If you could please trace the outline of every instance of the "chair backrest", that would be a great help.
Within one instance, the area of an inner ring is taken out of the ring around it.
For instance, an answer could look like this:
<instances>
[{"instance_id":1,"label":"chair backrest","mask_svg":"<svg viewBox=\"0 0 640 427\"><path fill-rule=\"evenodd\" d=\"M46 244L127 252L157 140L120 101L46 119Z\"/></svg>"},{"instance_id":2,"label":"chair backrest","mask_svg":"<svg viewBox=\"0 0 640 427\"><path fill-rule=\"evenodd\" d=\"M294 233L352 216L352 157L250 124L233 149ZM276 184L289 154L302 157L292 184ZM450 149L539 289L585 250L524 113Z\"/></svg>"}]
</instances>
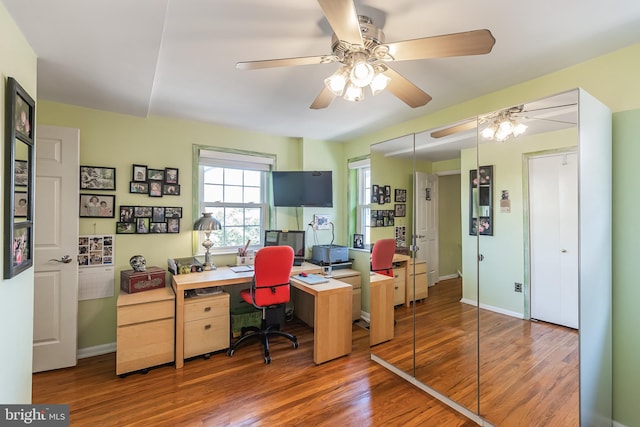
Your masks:
<instances>
[{"instance_id":1,"label":"chair backrest","mask_svg":"<svg viewBox=\"0 0 640 427\"><path fill-rule=\"evenodd\" d=\"M393 262L393 258L395 251L395 239L383 239L376 241L373 246L371 258L371 271L377 271L392 270Z\"/></svg>"},{"instance_id":2,"label":"chair backrest","mask_svg":"<svg viewBox=\"0 0 640 427\"><path fill-rule=\"evenodd\" d=\"M257 252L254 262L254 282L252 286L254 305L264 307L288 302L290 299L290 274L292 269L294 257L294 250L289 246L269 246L261 249Z\"/></svg>"}]
</instances>

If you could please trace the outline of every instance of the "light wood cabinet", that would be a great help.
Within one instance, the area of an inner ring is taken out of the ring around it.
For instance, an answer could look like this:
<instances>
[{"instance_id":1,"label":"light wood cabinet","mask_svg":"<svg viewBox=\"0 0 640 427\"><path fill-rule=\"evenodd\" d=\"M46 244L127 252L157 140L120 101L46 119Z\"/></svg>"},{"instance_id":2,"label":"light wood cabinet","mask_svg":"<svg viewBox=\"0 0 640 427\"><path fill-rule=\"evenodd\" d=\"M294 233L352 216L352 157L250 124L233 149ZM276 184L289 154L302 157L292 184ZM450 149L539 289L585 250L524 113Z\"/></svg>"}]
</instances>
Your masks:
<instances>
[{"instance_id":1,"label":"light wood cabinet","mask_svg":"<svg viewBox=\"0 0 640 427\"><path fill-rule=\"evenodd\" d=\"M158 289L131 294L120 291L117 302L117 333L116 374L121 375L174 361L174 328L175 296L171 288L166 287Z\"/></svg>"},{"instance_id":2,"label":"light wood cabinet","mask_svg":"<svg viewBox=\"0 0 640 427\"><path fill-rule=\"evenodd\" d=\"M333 270L332 275L335 279L349 284L353 287L352 310L352 321L359 320L361 315L361 274L359 271L351 269L339 269L337 270Z\"/></svg>"},{"instance_id":3,"label":"light wood cabinet","mask_svg":"<svg viewBox=\"0 0 640 427\"><path fill-rule=\"evenodd\" d=\"M184 359L213 352L229 348L230 335L229 293L219 293L214 295L186 298L184 302Z\"/></svg>"},{"instance_id":4,"label":"light wood cabinet","mask_svg":"<svg viewBox=\"0 0 640 427\"><path fill-rule=\"evenodd\" d=\"M381 274L373 274L370 278L370 346L393 339L394 335L394 306L393 302L394 294L394 286L392 278Z\"/></svg>"},{"instance_id":5,"label":"light wood cabinet","mask_svg":"<svg viewBox=\"0 0 640 427\"><path fill-rule=\"evenodd\" d=\"M426 262L415 262L415 270L414 267L414 262L412 259L408 265L406 289L406 305L409 306L411 302L427 298L428 294L428 286ZM414 277L415 279L415 297L414 294Z\"/></svg>"},{"instance_id":6,"label":"light wood cabinet","mask_svg":"<svg viewBox=\"0 0 640 427\"><path fill-rule=\"evenodd\" d=\"M394 306L404 304L406 299L406 282L407 280L405 263L400 264L395 264L393 270L394 278L393 282L394 286L394 295L393 299L394 303Z\"/></svg>"}]
</instances>

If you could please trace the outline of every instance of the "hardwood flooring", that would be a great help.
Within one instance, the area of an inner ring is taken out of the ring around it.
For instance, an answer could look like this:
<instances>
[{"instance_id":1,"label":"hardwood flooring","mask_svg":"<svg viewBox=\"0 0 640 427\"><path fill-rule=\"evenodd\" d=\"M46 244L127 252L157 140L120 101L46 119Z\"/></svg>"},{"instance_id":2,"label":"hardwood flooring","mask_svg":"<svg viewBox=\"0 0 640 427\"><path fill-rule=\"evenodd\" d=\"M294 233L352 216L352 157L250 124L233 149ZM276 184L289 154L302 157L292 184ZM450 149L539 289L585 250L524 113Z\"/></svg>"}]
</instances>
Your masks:
<instances>
[{"instance_id":1,"label":"hardwood flooring","mask_svg":"<svg viewBox=\"0 0 640 427\"><path fill-rule=\"evenodd\" d=\"M394 340L374 347L372 352L405 372L415 375L418 380L461 404L497 426L575 426L579 425L578 346L578 334L575 330L542 322L527 321L485 310L461 303L461 281L457 279L442 282L429 288L429 298L415 305L416 321L413 325L413 307L398 307L395 312L396 324ZM416 335L414 360L413 347L414 327ZM480 332L476 327L479 318Z\"/></svg>"},{"instance_id":2,"label":"hardwood flooring","mask_svg":"<svg viewBox=\"0 0 640 427\"><path fill-rule=\"evenodd\" d=\"M77 367L33 374L33 403L52 404L70 404L71 426L410 426L459 426L470 427L476 424L369 359L368 330L353 325L353 352L348 356L317 366L312 363L312 329L295 320L286 324L286 330L299 336L300 347L294 350L287 340L274 340L271 349L272 363L265 366L259 344L243 346L230 358L223 353L215 354L208 360L197 358L187 362L183 369L177 370L171 365L150 370L147 375L135 374L120 379L115 373L115 353L80 360Z\"/></svg>"}]
</instances>

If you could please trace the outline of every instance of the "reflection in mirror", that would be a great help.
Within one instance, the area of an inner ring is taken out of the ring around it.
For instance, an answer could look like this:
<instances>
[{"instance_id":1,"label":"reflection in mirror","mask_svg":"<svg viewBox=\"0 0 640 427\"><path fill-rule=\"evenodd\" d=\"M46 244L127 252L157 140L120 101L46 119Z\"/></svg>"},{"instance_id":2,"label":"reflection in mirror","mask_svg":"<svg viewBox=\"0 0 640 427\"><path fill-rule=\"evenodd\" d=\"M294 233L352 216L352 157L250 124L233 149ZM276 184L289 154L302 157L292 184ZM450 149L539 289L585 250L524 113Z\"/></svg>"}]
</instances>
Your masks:
<instances>
[{"instance_id":1,"label":"reflection in mirror","mask_svg":"<svg viewBox=\"0 0 640 427\"><path fill-rule=\"evenodd\" d=\"M429 283L428 297L423 301L395 307L396 324L394 340L372 347L372 354L396 371L414 378L425 391L434 392L475 421L486 420L495 425L579 425L580 400L587 396L579 386L580 366L576 315L578 308L578 249L569 244L578 238L577 201L578 90L576 90L432 130L372 145L371 181L390 179L391 174L424 173L439 176L434 202L438 204L436 262L426 268L437 273ZM525 133L498 136L484 131L506 112L513 125L526 124ZM473 188L473 172L487 166L492 186ZM489 217L490 232L484 232L473 219ZM417 195L410 211L416 218L421 199ZM412 227L416 219L408 222L407 235L419 235ZM567 222L551 225L549 215ZM549 275L547 267L560 268ZM550 249L550 239L560 246ZM413 157L413 170L409 166L409 156ZM422 194L423 188L415 188L415 194ZM552 307L556 314L546 313Z\"/></svg>"},{"instance_id":2,"label":"reflection in mirror","mask_svg":"<svg viewBox=\"0 0 640 427\"><path fill-rule=\"evenodd\" d=\"M14 222L17 223L27 221L29 201L29 181L28 177L29 167L29 158L30 146L17 138L15 141L14 180Z\"/></svg>"}]
</instances>

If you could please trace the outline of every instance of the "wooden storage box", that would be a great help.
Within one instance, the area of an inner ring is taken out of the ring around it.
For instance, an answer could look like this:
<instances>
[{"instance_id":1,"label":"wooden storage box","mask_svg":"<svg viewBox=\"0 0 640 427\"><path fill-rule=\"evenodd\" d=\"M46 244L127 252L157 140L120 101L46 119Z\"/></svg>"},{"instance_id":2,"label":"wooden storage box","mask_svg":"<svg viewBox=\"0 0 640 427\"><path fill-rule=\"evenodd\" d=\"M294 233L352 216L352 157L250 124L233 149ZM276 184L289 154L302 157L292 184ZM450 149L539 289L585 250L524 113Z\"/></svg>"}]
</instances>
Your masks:
<instances>
[{"instance_id":1,"label":"wooden storage box","mask_svg":"<svg viewBox=\"0 0 640 427\"><path fill-rule=\"evenodd\" d=\"M120 276L120 286L122 290L128 293L134 293L156 289L165 287L166 279L166 273L164 269L157 267L147 267L147 270L143 272L137 272L133 270L122 270Z\"/></svg>"}]
</instances>

